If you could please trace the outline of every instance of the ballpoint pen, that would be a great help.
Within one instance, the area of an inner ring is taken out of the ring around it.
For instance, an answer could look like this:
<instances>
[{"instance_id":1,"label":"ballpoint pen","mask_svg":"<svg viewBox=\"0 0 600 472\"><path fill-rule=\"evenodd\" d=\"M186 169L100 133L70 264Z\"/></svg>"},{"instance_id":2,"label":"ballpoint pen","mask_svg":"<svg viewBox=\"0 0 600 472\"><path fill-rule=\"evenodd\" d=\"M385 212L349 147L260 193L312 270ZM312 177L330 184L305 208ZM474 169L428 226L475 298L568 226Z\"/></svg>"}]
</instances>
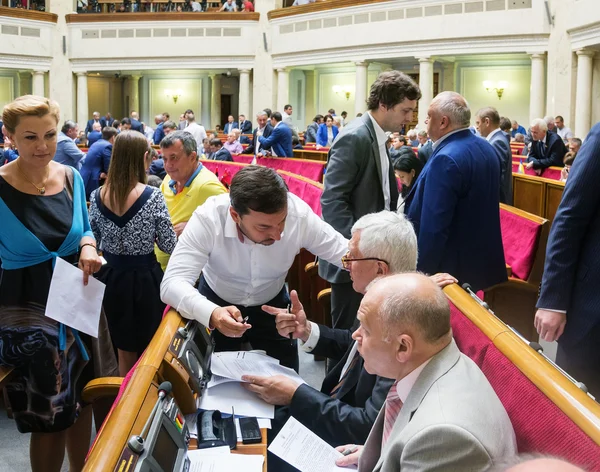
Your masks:
<instances>
[{"instance_id":1,"label":"ballpoint pen","mask_svg":"<svg viewBox=\"0 0 600 472\"><path fill-rule=\"evenodd\" d=\"M347 448L343 451L342 450L342 455L345 456L347 456L351 454L356 452L358 450L358 446L354 445Z\"/></svg>"}]
</instances>

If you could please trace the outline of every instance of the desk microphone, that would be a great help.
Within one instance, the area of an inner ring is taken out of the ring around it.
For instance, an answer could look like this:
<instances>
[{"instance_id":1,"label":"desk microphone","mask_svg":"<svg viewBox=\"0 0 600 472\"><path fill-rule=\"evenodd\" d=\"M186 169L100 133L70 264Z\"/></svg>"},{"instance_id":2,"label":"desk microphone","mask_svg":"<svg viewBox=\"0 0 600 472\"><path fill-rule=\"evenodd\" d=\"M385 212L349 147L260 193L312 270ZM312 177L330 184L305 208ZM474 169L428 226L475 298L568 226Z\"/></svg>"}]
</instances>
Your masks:
<instances>
[{"instance_id":1,"label":"desk microphone","mask_svg":"<svg viewBox=\"0 0 600 472\"><path fill-rule=\"evenodd\" d=\"M133 435L128 442L128 446L134 453L141 454L144 450L144 439L156 413L156 412L166 396L172 391L172 384L166 380L159 385L158 394L158 398L150 415L148 418L140 435Z\"/></svg>"}]
</instances>

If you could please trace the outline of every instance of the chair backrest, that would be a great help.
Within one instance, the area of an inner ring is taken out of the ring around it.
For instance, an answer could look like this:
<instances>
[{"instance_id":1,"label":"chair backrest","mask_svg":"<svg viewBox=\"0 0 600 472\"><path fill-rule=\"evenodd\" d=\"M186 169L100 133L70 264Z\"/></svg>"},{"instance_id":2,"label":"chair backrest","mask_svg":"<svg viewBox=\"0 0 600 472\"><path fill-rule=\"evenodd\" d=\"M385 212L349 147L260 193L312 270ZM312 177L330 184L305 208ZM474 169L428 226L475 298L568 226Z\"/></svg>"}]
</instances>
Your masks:
<instances>
[{"instance_id":1,"label":"chair backrest","mask_svg":"<svg viewBox=\"0 0 600 472\"><path fill-rule=\"evenodd\" d=\"M494 389L510 417L516 436L519 453L534 452L558 456L589 470L600 471L600 406L576 386L542 356L529 347L503 323L482 307L456 284L443 289L450 302L453 334L459 349L478 365Z\"/></svg>"},{"instance_id":2,"label":"chair backrest","mask_svg":"<svg viewBox=\"0 0 600 472\"><path fill-rule=\"evenodd\" d=\"M508 205L500 204L500 217L501 233L506 263L512 268L512 276L524 281L530 281L536 284L541 281L546 246L549 230L549 224L548 220Z\"/></svg>"},{"instance_id":3,"label":"chair backrest","mask_svg":"<svg viewBox=\"0 0 600 472\"><path fill-rule=\"evenodd\" d=\"M326 162L306 159L286 158L267 158L259 157L256 164L278 170L282 170L297 174L317 182L323 182L323 178ZM254 160L254 155L241 154L233 157L234 162L250 164Z\"/></svg>"}]
</instances>

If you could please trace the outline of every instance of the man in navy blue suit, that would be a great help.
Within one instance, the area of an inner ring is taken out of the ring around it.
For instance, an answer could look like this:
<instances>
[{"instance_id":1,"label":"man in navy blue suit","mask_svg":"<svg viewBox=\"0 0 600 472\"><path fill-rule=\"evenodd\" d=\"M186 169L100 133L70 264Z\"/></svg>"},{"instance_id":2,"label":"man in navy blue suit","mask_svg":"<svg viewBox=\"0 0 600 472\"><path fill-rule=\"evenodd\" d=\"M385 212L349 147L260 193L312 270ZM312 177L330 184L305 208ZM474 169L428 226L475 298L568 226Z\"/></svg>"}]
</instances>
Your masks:
<instances>
[{"instance_id":1,"label":"man in navy blue suit","mask_svg":"<svg viewBox=\"0 0 600 472\"><path fill-rule=\"evenodd\" d=\"M132 130L137 131L143 134L144 132L144 127L142 123L138 120L138 114L135 110L130 113L131 119L131 128Z\"/></svg>"},{"instance_id":2,"label":"man in navy blue suit","mask_svg":"<svg viewBox=\"0 0 600 472\"><path fill-rule=\"evenodd\" d=\"M222 141L218 138L213 138L210 142L210 147L213 154L210 160L217 160L224 161L233 162L233 159L229 151L223 147Z\"/></svg>"},{"instance_id":3,"label":"man in navy blue suit","mask_svg":"<svg viewBox=\"0 0 600 472\"><path fill-rule=\"evenodd\" d=\"M600 399L600 350L598 346L600 335L600 265L600 186L597 179L600 174L600 123L597 123L589 133L569 173L562 199L552 225L547 246L544 272L537 307L535 326L541 338L550 342L558 339L556 362L577 380L583 382L595 397Z\"/></svg>"},{"instance_id":4,"label":"man in navy blue suit","mask_svg":"<svg viewBox=\"0 0 600 472\"><path fill-rule=\"evenodd\" d=\"M229 131L230 133L232 129L237 129L239 128L239 124L240 123L234 122L234 117L231 115L228 116L228 121L225 125L223 130L224 134L229 134Z\"/></svg>"},{"instance_id":5,"label":"man in navy blue suit","mask_svg":"<svg viewBox=\"0 0 600 472\"><path fill-rule=\"evenodd\" d=\"M266 149L271 148L271 151L266 151L258 154L268 155L264 153L267 153L276 157L293 157L292 132L288 126L282 122L282 115L278 111L271 114L271 123L273 129L269 137L259 136L258 138L261 148Z\"/></svg>"},{"instance_id":6,"label":"man in navy blue suit","mask_svg":"<svg viewBox=\"0 0 600 472\"><path fill-rule=\"evenodd\" d=\"M88 148L92 146L95 143L102 138L102 128L100 123L98 122L97 122L92 125L92 130L87 136L88 140L87 145Z\"/></svg>"},{"instance_id":7,"label":"man in navy blue suit","mask_svg":"<svg viewBox=\"0 0 600 472\"><path fill-rule=\"evenodd\" d=\"M86 126L85 131L86 136L91 132L93 131L93 127L94 123L99 123L101 127L101 129L108 125L105 119L101 117L99 112L95 111L94 113L93 111L93 118L89 120L88 121Z\"/></svg>"},{"instance_id":8,"label":"man in navy blue suit","mask_svg":"<svg viewBox=\"0 0 600 472\"><path fill-rule=\"evenodd\" d=\"M246 119L245 115L241 114L239 116L239 127L241 131L242 134L248 134L252 133L252 122Z\"/></svg>"},{"instance_id":9,"label":"man in navy blue suit","mask_svg":"<svg viewBox=\"0 0 600 472\"><path fill-rule=\"evenodd\" d=\"M469 283L477 291L505 281L507 277L500 228L499 208L500 164L492 145L469 131L471 112L465 99L456 92L441 92L431 103L426 121L428 134L434 142L432 154L405 201L405 212L413 223L418 239L419 255L418 270L428 274L443 272L451 273L462 283Z\"/></svg>"},{"instance_id":10,"label":"man in navy blue suit","mask_svg":"<svg viewBox=\"0 0 600 472\"><path fill-rule=\"evenodd\" d=\"M500 163L501 168L500 187L500 202L505 204L512 205L512 154L509 142L506 137L500 126L500 116L497 110L492 107L487 107L479 110L476 115L475 125L482 137L486 139L492 145Z\"/></svg>"},{"instance_id":11,"label":"man in navy blue suit","mask_svg":"<svg viewBox=\"0 0 600 472\"><path fill-rule=\"evenodd\" d=\"M86 194L86 199L89 201L91 193L99 187L101 179L105 179L108 172L111 158L114 141L118 133L116 129L112 127L105 127L102 131L102 138L93 144L88 151L87 156L82 165L80 172L84 183Z\"/></svg>"},{"instance_id":12,"label":"man in navy blue suit","mask_svg":"<svg viewBox=\"0 0 600 472\"><path fill-rule=\"evenodd\" d=\"M541 173L542 170L551 166L564 167L563 160L567 150L562 138L557 134L549 130L548 125L545 120L537 119L531 123L531 133L533 141L531 144L531 149L527 158L527 169L533 169Z\"/></svg>"}]
</instances>

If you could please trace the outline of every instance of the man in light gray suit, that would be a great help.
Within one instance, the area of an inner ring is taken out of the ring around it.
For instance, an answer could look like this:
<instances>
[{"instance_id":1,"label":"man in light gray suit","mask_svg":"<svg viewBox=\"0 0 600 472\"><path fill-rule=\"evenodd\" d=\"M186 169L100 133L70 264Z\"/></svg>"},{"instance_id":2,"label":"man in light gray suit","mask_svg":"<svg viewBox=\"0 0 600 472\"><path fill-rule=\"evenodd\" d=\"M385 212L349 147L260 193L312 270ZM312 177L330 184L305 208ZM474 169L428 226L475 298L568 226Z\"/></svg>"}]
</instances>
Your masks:
<instances>
[{"instance_id":1,"label":"man in light gray suit","mask_svg":"<svg viewBox=\"0 0 600 472\"><path fill-rule=\"evenodd\" d=\"M500 127L500 116L497 110L492 107L487 107L479 110L476 115L475 120L475 126L483 138L486 138L488 142L492 145L500 163L501 174L500 181L500 202L505 204L512 205L512 152L509 143L506 138Z\"/></svg>"},{"instance_id":2,"label":"man in light gray suit","mask_svg":"<svg viewBox=\"0 0 600 472\"><path fill-rule=\"evenodd\" d=\"M424 275L411 273L391 276L379 280L369 287L361 304L358 316L361 326L353 335L364 361L364 367L369 373L396 379L377 418L364 447L336 462L340 467L358 463L360 472L435 471L485 471L494 460L517 454L515 434L509 418L502 404L484 375L473 361L459 351L452 337L449 304L441 289ZM346 445L337 449L342 450L353 445Z\"/></svg>"},{"instance_id":3,"label":"man in light gray suit","mask_svg":"<svg viewBox=\"0 0 600 472\"><path fill-rule=\"evenodd\" d=\"M386 132L396 132L412 120L413 112L421 95L418 85L408 76L398 71L390 71L381 73L371 87L367 102L368 112L361 117L351 121L338 135L329 152L324 190L321 199L323 219L349 240L351 236L351 228L358 219L366 214L387 210L396 211L398 197L398 189L388 149ZM348 329L352 328L362 296L353 290L350 277L346 271L324 261L319 261L319 275L332 284L331 311L334 328Z\"/></svg>"}]
</instances>

